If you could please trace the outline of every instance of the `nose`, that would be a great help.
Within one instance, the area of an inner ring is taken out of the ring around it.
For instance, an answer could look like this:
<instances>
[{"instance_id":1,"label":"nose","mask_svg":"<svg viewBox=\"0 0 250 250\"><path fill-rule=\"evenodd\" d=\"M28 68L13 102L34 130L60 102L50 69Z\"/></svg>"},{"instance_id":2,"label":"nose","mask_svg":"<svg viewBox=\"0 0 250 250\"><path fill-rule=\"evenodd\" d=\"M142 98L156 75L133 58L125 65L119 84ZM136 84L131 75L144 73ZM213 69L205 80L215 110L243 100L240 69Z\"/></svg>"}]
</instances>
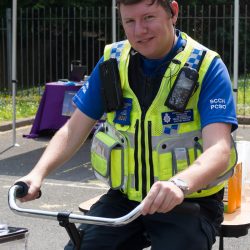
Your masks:
<instances>
[{"instance_id":1,"label":"nose","mask_svg":"<svg viewBox=\"0 0 250 250\"><path fill-rule=\"evenodd\" d=\"M143 34L147 33L147 26L144 22L140 21L138 21L135 23L134 30L134 34L135 36L139 36Z\"/></svg>"}]
</instances>

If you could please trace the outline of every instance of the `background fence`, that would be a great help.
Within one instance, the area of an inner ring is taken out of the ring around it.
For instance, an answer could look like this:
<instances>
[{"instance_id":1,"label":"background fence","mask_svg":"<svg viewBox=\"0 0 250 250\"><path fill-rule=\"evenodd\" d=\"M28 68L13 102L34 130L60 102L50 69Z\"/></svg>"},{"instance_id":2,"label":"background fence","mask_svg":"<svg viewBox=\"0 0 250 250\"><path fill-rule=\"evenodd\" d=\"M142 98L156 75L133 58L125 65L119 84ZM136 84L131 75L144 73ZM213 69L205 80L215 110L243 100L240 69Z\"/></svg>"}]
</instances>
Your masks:
<instances>
[{"instance_id":1,"label":"background fence","mask_svg":"<svg viewBox=\"0 0 250 250\"><path fill-rule=\"evenodd\" d=\"M81 8L29 9L19 9L17 23L17 78L18 82L17 86L18 90L28 89L31 91L37 91L37 87L44 86L46 82L56 81L63 78L68 78L72 61L80 60L81 64L87 66L87 74L90 74L94 66L102 54L105 44L112 42L112 17L111 8L105 7L93 8L90 7L86 8ZM233 71L233 51L234 5L198 5L196 6L180 6L180 12L177 27L208 47L217 51L221 56L228 68L231 76ZM6 16L0 20L0 89L2 93L11 93L11 10L7 9ZM249 35L250 29L250 17L248 5L240 6L239 63L239 87L243 88L245 94L249 87L250 60L248 60L250 53L250 39ZM124 34L121 26L118 20L117 31L117 40L124 39Z\"/></svg>"}]
</instances>

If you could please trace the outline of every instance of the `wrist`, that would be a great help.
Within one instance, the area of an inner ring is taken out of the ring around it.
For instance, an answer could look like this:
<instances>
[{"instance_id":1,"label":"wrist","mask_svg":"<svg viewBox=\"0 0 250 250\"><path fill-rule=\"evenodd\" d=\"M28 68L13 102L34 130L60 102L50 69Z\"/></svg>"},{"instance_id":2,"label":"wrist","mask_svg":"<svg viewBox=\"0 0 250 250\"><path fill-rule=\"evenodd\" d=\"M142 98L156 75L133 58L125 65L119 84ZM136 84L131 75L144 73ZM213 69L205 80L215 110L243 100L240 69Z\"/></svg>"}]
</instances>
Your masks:
<instances>
[{"instance_id":1,"label":"wrist","mask_svg":"<svg viewBox=\"0 0 250 250\"><path fill-rule=\"evenodd\" d=\"M173 183L175 185L182 191L184 196L185 196L189 193L189 189L190 190L188 185L185 181L181 179L176 177L172 177L169 181Z\"/></svg>"}]
</instances>

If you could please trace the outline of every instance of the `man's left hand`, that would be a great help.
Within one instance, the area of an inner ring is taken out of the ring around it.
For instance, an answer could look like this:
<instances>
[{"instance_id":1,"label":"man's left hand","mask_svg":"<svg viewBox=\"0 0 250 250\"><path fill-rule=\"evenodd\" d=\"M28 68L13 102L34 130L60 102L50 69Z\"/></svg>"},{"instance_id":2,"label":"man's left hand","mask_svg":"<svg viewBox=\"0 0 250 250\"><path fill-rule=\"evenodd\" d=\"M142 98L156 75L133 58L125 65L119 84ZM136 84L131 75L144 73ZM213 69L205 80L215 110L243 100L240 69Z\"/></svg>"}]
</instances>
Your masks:
<instances>
[{"instance_id":1,"label":"man's left hand","mask_svg":"<svg viewBox=\"0 0 250 250\"><path fill-rule=\"evenodd\" d=\"M144 215L149 214L153 214L156 212L160 213L164 213L168 212L173 209L176 205L178 205L182 203L184 199L184 195L181 189L171 182L167 181L159 181L155 183L154 183L151 188L148 194L142 202L143 205L142 210L142 214Z\"/></svg>"}]
</instances>

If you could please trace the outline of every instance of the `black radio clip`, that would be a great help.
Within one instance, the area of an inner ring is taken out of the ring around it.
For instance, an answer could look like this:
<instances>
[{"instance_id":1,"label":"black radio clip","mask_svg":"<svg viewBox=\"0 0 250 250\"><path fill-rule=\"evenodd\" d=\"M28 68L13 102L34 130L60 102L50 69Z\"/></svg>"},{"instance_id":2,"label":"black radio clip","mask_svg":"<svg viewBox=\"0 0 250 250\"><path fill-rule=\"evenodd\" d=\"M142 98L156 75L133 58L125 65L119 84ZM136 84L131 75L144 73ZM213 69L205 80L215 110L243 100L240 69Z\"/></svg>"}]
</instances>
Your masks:
<instances>
[{"instance_id":1,"label":"black radio clip","mask_svg":"<svg viewBox=\"0 0 250 250\"><path fill-rule=\"evenodd\" d=\"M103 98L104 104L104 111L107 112L111 112L119 109L123 107L124 104L120 78L120 74L119 73L117 60L115 58L111 58L99 64L100 70L101 86L101 90Z\"/></svg>"}]
</instances>

